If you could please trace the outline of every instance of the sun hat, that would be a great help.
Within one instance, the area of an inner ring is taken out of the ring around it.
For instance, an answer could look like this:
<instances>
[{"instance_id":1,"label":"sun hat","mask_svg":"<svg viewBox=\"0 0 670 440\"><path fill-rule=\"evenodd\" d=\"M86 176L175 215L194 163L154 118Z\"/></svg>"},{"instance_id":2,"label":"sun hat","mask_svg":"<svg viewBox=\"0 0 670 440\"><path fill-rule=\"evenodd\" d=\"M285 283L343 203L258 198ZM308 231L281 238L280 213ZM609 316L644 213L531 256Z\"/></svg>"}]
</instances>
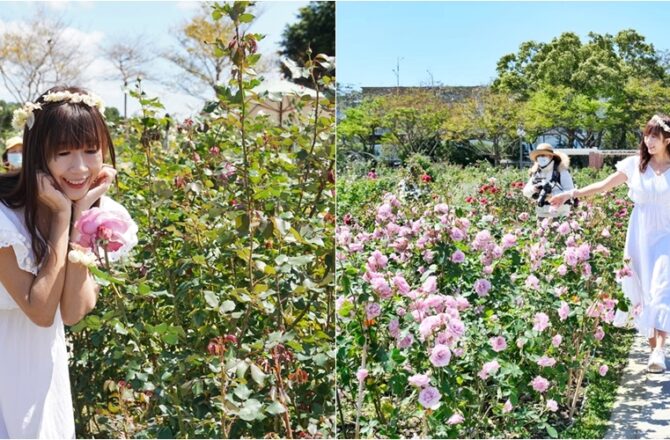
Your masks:
<instances>
[{"instance_id":1,"label":"sun hat","mask_svg":"<svg viewBox=\"0 0 670 440\"><path fill-rule=\"evenodd\" d=\"M23 144L22 137L18 136L14 136L14 137L8 139L5 143L5 151L7 151L17 146L17 145L21 145Z\"/></svg>"},{"instance_id":2,"label":"sun hat","mask_svg":"<svg viewBox=\"0 0 670 440\"><path fill-rule=\"evenodd\" d=\"M542 143L537 146L535 150L531 151L529 154L530 159L535 162L538 155L549 155L560 158L561 162L567 165L569 162L569 158L563 153L559 152L555 152L550 144L546 143Z\"/></svg>"}]
</instances>

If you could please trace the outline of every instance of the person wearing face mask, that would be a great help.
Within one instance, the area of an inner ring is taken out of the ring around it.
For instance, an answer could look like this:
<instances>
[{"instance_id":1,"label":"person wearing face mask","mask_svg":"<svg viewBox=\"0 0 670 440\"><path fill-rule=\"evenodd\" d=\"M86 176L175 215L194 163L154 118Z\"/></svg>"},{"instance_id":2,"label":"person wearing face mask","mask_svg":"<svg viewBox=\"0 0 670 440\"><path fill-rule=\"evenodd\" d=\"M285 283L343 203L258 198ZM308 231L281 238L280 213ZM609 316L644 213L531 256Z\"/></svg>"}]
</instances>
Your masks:
<instances>
[{"instance_id":1,"label":"person wearing face mask","mask_svg":"<svg viewBox=\"0 0 670 440\"><path fill-rule=\"evenodd\" d=\"M571 206L569 202L553 208L549 202L551 197L571 190L575 187L572 178L568 170L569 164L569 157L562 153L554 152L552 146L547 143L543 143L530 153L530 158L534 163L530 170L530 178L523 190L524 196L536 200L536 214L539 218L563 216L568 214Z\"/></svg>"},{"instance_id":2,"label":"person wearing face mask","mask_svg":"<svg viewBox=\"0 0 670 440\"><path fill-rule=\"evenodd\" d=\"M6 150L3 156L3 162L6 168L10 171L15 171L21 168L22 164L22 149L23 151L22 137L16 136L11 138L6 141Z\"/></svg>"}]
</instances>

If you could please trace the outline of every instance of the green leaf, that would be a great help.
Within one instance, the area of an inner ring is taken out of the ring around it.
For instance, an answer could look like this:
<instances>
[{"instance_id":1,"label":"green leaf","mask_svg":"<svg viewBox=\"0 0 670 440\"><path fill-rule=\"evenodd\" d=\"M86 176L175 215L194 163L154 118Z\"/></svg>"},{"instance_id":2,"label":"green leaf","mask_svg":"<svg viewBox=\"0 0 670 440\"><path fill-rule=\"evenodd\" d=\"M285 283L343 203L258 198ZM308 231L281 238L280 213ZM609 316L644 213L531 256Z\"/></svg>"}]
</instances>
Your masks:
<instances>
[{"instance_id":1,"label":"green leaf","mask_svg":"<svg viewBox=\"0 0 670 440\"><path fill-rule=\"evenodd\" d=\"M225 300L221 305L219 309L220 313L227 313L232 311L235 310L236 306L235 302L230 300Z\"/></svg>"},{"instance_id":2,"label":"green leaf","mask_svg":"<svg viewBox=\"0 0 670 440\"><path fill-rule=\"evenodd\" d=\"M556 429L553 427L549 425L546 425L546 430L550 437L552 438L556 438L558 437L558 433Z\"/></svg>"},{"instance_id":3,"label":"green leaf","mask_svg":"<svg viewBox=\"0 0 670 440\"><path fill-rule=\"evenodd\" d=\"M271 414L273 415L282 414L282 413L286 412L286 408L280 403L276 401L275 401L267 407L266 411Z\"/></svg>"},{"instance_id":4,"label":"green leaf","mask_svg":"<svg viewBox=\"0 0 670 440\"><path fill-rule=\"evenodd\" d=\"M267 376L256 364L252 363L250 366L252 379L262 388L265 384L265 380Z\"/></svg>"},{"instance_id":5,"label":"green leaf","mask_svg":"<svg viewBox=\"0 0 670 440\"><path fill-rule=\"evenodd\" d=\"M244 407L240 410L239 415L240 418L246 421L251 421L255 420L258 416L262 415L261 411L262 405L258 400L254 399L250 399L245 402Z\"/></svg>"},{"instance_id":6,"label":"green leaf","mask_svg":"<svg viewBox=\"0 0 670 440\"><path fill-rule=\"evenodd\" d=\"M205 300L210 307L214 308L218 307L219 303L219 302L218 298L214 292L210 291L205 291L204 294Z\"/></svg>"}]
</instances>

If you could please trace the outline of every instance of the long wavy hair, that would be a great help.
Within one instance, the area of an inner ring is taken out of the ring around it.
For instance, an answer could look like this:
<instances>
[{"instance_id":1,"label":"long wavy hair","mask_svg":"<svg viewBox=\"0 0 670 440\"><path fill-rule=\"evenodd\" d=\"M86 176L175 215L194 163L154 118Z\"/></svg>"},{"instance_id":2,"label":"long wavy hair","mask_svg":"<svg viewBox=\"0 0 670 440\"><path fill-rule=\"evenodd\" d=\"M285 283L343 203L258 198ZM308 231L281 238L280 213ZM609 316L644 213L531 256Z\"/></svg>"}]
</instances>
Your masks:
<instances>
[{"instance_id":1,"label":"long wavy hair","mask_svg":"<svg viewBox=\"0 0 670 440\"><path fill-rule=\"evenodd\" d=\"M639 149L640 163L639 168L641 172L645 172L652 155L649 152L644 138L650 135L654 135L665 141L670 135L670 131L666 131L661 125L652 118L647 123L643 131L643 135L639 145ZM670 117L663 114L656 114L669 128L670 126ZM670 145L665 147L670 155Z\"/></svg>"},{"instance_id":2,"label":"long wavy hair","mask_svg":"<svg viewBox=\"0 0 670 440\"><path fill-rule=\"evenodd\" d=\"M21 170L0 175L0 202L13 209L24 208L25 224L31 237L31 245L38 264L42 263L50 251L49 243L39 234L37 226L38 195L38 172L43 172L49 175L48 164L59 152L68 149L85 149L94 146L103 152L103 162L107 156L115 167L115 155L109 130L102 115L96 107L90 107L86 104L66 101L52 102L44 102L45 94L65 91L84 95L89 93L80 87L68 87L60 86L52 88L41 94L35 103L41 103L41 109L34 110L34 123L31 129L24 127L23 138L23 161Z\"/></svg>"}]
</instances>

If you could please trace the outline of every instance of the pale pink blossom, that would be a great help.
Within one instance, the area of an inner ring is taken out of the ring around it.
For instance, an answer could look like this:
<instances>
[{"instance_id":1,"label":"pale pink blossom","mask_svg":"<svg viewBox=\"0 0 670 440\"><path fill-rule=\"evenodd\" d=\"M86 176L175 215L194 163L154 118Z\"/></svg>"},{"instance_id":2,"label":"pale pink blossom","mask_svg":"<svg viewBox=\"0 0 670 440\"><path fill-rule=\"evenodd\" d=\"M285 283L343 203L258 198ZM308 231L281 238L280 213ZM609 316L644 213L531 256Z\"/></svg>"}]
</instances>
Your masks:
<instances>
[{"instance_id":1,"label":"pale pink blossom","mask_svg":"<svg viewBox=\"0 0 670 440\"><path fill-rule=\"evenodd\" d=\"M547 409L552 412L556 412L558 409L558 405L556 401L552 399L548 399L546 405Z\"/></svg>"},{"instance_id":2,"label":"pale pink blossom","mask_svg":"<svg viewBox=\"0 0 670 440\"><path fill-rule=\"evenodd\" d=\"M503 406L502 411L503 414L511 412L513 408L513 405L512 405L510 400L508 399Z\"/></svg>"},{"instance_id":3,"label":"pale pink blossom","mask_svg":"<svg viewBox=\"0 0 670 440\"><path fill-rule=\"evenodd\" d=\"M529 213L525 212L522 213L518 215L519 220L524 221L524 222L528 220L530 216Z\"/></svg>"},{"instance_id":4,"label":"pale pink blossom","mask_svg":"<svg viewBox=\"0 0 670 440\"><path fill-rule=\"evenodd\" d=\"M463 263L465 260L465 254L460 250L456 250L452 255L450 259L451 259L452 262L457 263Z\"/></svg>"},{"instance_id":5,"label":"pale pink blossom","mask_svg":"<svg viewBox=\"0 0 670 440\"><path fill-rule=\"evenodd\" d=\"M364 368L360 368L357 372L356 375L359 382L363 382L368 376L368 370Z\"/></svg>"},{"instance_id":6,"label":"pale pink blossom","mask_svg":"<svg viewBox=\"0 0 670 440\"><path fill-rule=\"evenodd\" d=\"M563 321L567 319L569 315L570 311L570 308L567 302L561 300L561 304L558 310L559 317L561 321Z\"/></svg>"},{"instance_id":7,"label":"pale pink blossom","mask_svg":"<svg viewBox=\"0 0 670 440\"><path fill-rule=\"evenodd\" d=\"M534 390L538 392L542 393L546 392L550 385L549 381L541 376L536 376L531 382L531 384Z\"/></svg>"},{"instance_id":8,"label":"pale pink blossom","mask_svg":"<svg viewBox=\"0 0 670 440\"><path fill-rule=\"evenodd\" d=\"M562 264L557 268L557 272L562 276L565 276L567 272L567 268L566 265Z\"/></svg>"},{"instance_id":9,"label":"pale pink blossom","mask_svg":"<svg viewBox=\"0 0 670 440\"><path fill-rule=\"evenodd\" d=\"M550 324L548 315L542 312L540 312L535 314L533 322L534 323L533 330L540 332L544 331Z\"/></svg>"},{"instance_id":10,"label":"pale pink blossom","mask_svg":"<svg viewBox=\"0 0 670 440\"><path fill-rule=\"evenodd\" d=\"M453 227L450 232L450 236L453 241L462 241L465 237L465 233L460 229L456 227Z\"/></svg>"},{"instance_id":11,"label":"pale pink blossom","mask_svg":"<svg viewBox=\"0 0 670 440\"><path fill-rule=\"evenodd\" d=\"M532 274L527 277L527 278L525 282L525 287L530 289L537 290L539 289L539 279L533 275Z\"/></svg>"},{"instance_id":12,"label":"pale pink blossom","mask_svg":"<svg viewBox=\"0 0 670 440\"><path fill-rule=\"evenodd\" d=\"M536 361L539 366L546 367L553 367L556 363L556 359L544 355Z\"/></svg>"},{"instance_id":13,"label":"pale pink blossom","mask_svg":"<svg viewBox=\"0 0 670 440\"><path fill-rule=\"evenodd\" d=\"M517 241L517 237L513 234L509 233L504 235L501 242L501 246L503 250L509 249L515 245Z\"/></svg>"},{"instance_id":14,"label":"pale pink blossom","mask_svg":"<svg viewBox=\"0 0 670 440\"><path fill-rule=\"evenodd\" d=\"M498 337L493 337L489 339L489 342L492 348L495 352L500 352L506 349L507 348L507 344L505 338L502 336L496 336Z\"/></svg>"},{"instance_id":15,"label":"pale pink blossom","mask_svg":"<svg viewBox=\"0 0 670 440\"><path fill-rule=\"evenodd\" d=\"M428 375L424 374L416 374L410 377L409 376L408 382L412 385L418 387L423 387L427 386L430 382L430 378Z\"/></svg>"},{"instance_id":16,"label":"pale pink blossom","mask_svg":"<svg viewBox=\"0 0 670 440\"><path fill-rule=\"evenodd\" d=\"M408 333L398 339L397 342L398 348L403 349L410 347L413 343L414 342L414 338L412 334Z\"/></svg>"},{"instance_id":17,"label":"pale pink blossom","mask_svg":"<svg viewBox=\"0 0 670 440\"><path fill-rule=\"evenodd\" d=\"M392 280L393 284L396 288L401 294L405 294L409 292L410 290L410 286L402 275L395 275Z\"/></svg>"},{"instance_id":18,"label":"pale pink blossom","mask_svg":"<svg viewBox=\"0 0 670 440\"><path fill-rule=\"evenodd\" d=\"M552 342L551 342L554 347L559 347L562 341L562 335L558 334L557 334L552 338Z\"/></svg>"},{"instance_id":19,"label":"pale pink blossom","mask_svg":"<svg viewBox=\"0 0 670 440\"><path fill-rule=\"evenodd\" d=\"M437 388L430 386L426 386L419 394L419 403L426 408L435 410L435 409L439 408L441 395Z\"/></svg>"},{"instance_id":20,"label":"pale pink blossom","mask_svg":"<svg viewBox=\"0 0 670 440\"><path fill-rule=\"evenodd\" d=\"M599 373L601 376L605 376L607 374L609 367L606 365L601 365L599 368Z\"/></svg>"},{"instance_id":21,"label":"pale pink blossom","mask_svg":"<svg viewBox=\"0 0 670 440\"><path fill-rule=\"evenodd\" d=\"M448 365L450 361L451 357L451 352L448 346L442 344L438 344L431 350L430 360L433 365L437 367L443 367Z\"/></svg>"},{"instance_id":22,"label":"pale pink blossom","mask_svg":"<svg viewBox=\"0 0 670 440\"><path fill-rule=\"evenodd\" d=\"M390 287L385 279L381 277L376 277L371 280L371 284L372 288L381 298L386 299L392 297L392 291Z\"/></svg>"},{"instance_id":23,"label":"pale pink blossom","mask_svg":"<svg viewBox=\"0 0 670 440\"><path fill-rule=\"evenodd\" d=\"M461 414L457 413L455 413L447 420L447 424L450 425L454 425L462 423L464 420L463 416Z\"/></svg>"},{"instance_id":24,"label":"pale pink blossom","mask_svg":"<svg viewBox=\"0 0 670 440\"><path fill-rule=\"evenodd\" d=\"M475 281L474 285L474 289L480 297L481 296L487 296L487 295L491 288L491 282L485 279L479 279Z\"/></svg>"},{"instance_id":25,"label":"pale pink blossom","mask_svg":"<svg viewBox=\"0 0 670 440\"><path fill-rule=\"evenodd\" d=\"M604 330L603 330L602 326L598 326L594 334L594 337L599 341L600 341L604 338L605 334Z\"/></svg>"},{"instance_id":26,"label":"pale pink blossom","mask_svg":"<svg viewBox=\"0 0 670 440\"><path fill-rule=\"evenodd\" d=\"M570 231L570 227L568 223L566 222L562 222L564 223L561 223L557 230L559 234L563 235L567 235Z\"/></svg>"},{"instance_id":27,"label":"pale pink blossom","mask_svg":"<svg viewBox=\"0 0 670 440\"><path fill-rule=\"evenodd\" d=\"M430 294L434 293L437 289L437 278L434 276L429 276L424 282L421 289L426 294Z\"/></svg>"},{"instance_id":28,"label":"pale pink blossom","mask_svg":"<svg viewBox=\"0 0 670 440\"><path fill-rule=\"evenodd\" d=\"M483 380L484 380L488 379L489 375L494 374L499 370L500 366L500 365L497 360L493 360L484 364L481 370L478 374L479 377Z\"/></svg>"},{"instance_id":29,"label":"pale pink blossom","mask_svg":"<svg viewBox=\"0 0 670 440\"><path fill-rule=\"evenodd\" d=\"M368 320L371 320L375 318L381 314L381 308L379 304L377 303L368 303L365 308L366 314Z\"/></svg>"}]
</instances>

